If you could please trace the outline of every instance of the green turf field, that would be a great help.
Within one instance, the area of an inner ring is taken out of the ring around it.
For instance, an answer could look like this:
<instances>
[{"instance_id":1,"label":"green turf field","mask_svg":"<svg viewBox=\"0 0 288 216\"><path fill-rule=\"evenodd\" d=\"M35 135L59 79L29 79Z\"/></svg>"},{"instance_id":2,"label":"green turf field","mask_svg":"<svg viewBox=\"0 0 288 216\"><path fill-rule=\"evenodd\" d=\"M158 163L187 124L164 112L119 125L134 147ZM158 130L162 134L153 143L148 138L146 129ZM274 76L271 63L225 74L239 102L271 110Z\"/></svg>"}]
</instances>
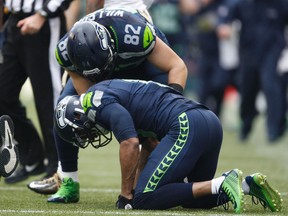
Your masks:
<instances>
[{"instance_id":1,"label":"green turf field","mask_svg":"<svg viewBox=\"0 0 288 216\"><path fill-rule=\"evenodd\" d=\"M81 195L80 202L75 204L53 204L47 203L47 196L37 194L29 190L26 185L31 181L42 177L38 176L31 177L27 180L17 184L11 185L6 185L2 179L0 183L0 215L10 216L15 215L46 215L53 216L76 215L152 215L174 216L189 215L231 215L233 212L230 204L230 210L226 211L221 207L209 211L195 210L187 210L180 208L176 208L168 211L131 211L117 210L115 207L115 202L119 193L120 183L120 176L118 158L118 144L114 142L99 150L89 148L80 152L80 168L79 175L81 183L80 191ZM240 143L237 138L237 119L233 108L229 107L225 109L223 118L224 134L224 139L217 172L217 176L233 168L238 168L242 170L244 175L260 171L268 176L268 181L280 191L283 197L283 208L281 213L273 213L268 210L264 210L261 205L252 205L250 196L245 196L246 200L246 209L245 214L250 215L288 215L288 180L288 130L284 138L272 145L266 141L265 129L263 116L258 117L252 134L247 143ZM30 115L33 119L33 109L29 108Z\"/></svg>"}]
</instances>

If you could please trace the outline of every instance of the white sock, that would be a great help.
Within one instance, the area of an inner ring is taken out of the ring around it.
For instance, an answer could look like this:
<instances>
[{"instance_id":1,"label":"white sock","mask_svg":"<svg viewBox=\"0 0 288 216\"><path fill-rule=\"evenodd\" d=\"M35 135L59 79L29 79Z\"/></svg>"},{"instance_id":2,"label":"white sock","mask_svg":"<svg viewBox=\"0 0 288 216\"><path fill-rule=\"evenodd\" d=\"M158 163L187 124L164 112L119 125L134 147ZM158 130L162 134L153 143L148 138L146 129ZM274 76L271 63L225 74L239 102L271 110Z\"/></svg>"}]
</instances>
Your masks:
<instances>
[{"instance_id":1,"label":"white sock","mask_svg":"<svg viewBox=\"0 0 288 216\"><path fill-rule=\"evenodd\" d=\"M249 194L250 188L245 179L242 181L242 188L245 195Z\"/></svg>"},{"instance_id":2,"label":"white sock","mask_svg":"<svg viewBox=\"0 0 288 216\"><path fill-rule=\"evenodd\" d=\"M65 178L73 178L71 179L75 182L79 182L78 173L78 171L72 172L66 172L62 171L62 175L61 173L62 179Z\"/></svg>"},{"instance_id":3,"label":"white sock","mask_svg":"<svg viewBox=\"0 0 288 216\"><path fill-rule=\"evenodd\" d=\"M63 176L62 171L63 173L61 163L60 161L58 162L57 173L60 179L63 179Z\"/></svg>"},{"instance_id":4,"label":"white sock","mask_svg":"<svg viewBox=\"0 0 288 216\"><path fill-rule=\"evenodd\" d=\"M215 178L211 180L211 193L214 194L219 194L219 190L221 185L223 182L225 178L225 176L220 176L222 177Z\"/></svg>"},{"instance_id":5,"label":"white sock","mask_svg":"<svg viewBox=\"0 0 288 216\"><path fill-rule=\"evenodd\" d=\"M62 169L61 163L59 160L58 164L57 173L59 177L61 180L66 177L74 179L73 180L73 181L78 182L79 182L78 173L77 171L73 172L63 172Z\"/></svg>"}]
</instances>

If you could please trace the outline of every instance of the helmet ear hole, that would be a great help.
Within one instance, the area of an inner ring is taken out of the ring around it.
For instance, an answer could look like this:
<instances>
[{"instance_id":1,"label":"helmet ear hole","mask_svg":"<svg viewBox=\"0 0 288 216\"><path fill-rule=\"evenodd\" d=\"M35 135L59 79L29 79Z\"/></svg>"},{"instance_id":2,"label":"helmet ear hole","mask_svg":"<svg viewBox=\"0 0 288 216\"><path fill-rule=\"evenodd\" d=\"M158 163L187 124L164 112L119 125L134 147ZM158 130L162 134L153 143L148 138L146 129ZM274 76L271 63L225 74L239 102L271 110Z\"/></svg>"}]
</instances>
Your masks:
<instances>
[{"instance_id":1,"label":"helmet ear hole","mask_svg":"<svg viewBox=\"0 0 288 216\"><path fill-rule=\"evenodd\" d=\"M74 112L74 117L76 120L80 120L81 117L79 113Z\"/></svg>"}]
</instances>

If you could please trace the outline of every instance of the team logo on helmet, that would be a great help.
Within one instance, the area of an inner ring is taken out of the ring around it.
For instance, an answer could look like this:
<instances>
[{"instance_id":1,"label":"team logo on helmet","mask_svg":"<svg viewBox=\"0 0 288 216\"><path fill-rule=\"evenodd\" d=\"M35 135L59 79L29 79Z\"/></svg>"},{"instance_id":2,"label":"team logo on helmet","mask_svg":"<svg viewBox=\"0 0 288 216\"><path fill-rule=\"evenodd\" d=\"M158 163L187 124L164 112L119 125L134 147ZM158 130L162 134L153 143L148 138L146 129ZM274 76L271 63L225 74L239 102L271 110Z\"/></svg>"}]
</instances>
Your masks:
<instances>
[{"instance_id":1,"label":"team logo on helmet","mask_svg":"<svg viewBox=\"0 0 288 216\"><path fill-rule=\"evenodd\" d=\"M65 116L67 104L71 97L70 95L70 97L66 97L59 102L56 108L56 121L59 128L61 128L61 129L66 127L67 123L65 121Z\"/></svg>"},{"instance_id":2,"label":"team logo on helmet","mask_svg":"<svg viewBox=\"0 0 288 216\"><path fill-rule=\"evenodd\" d=\"M96 27L96 32L98 39L99 37L99 42L101 47L103 50L107 50L109 47L108 42L108 38L107 34L105 30L105 27L98 25L94 27Z\"/></svg>"}]
</instances>

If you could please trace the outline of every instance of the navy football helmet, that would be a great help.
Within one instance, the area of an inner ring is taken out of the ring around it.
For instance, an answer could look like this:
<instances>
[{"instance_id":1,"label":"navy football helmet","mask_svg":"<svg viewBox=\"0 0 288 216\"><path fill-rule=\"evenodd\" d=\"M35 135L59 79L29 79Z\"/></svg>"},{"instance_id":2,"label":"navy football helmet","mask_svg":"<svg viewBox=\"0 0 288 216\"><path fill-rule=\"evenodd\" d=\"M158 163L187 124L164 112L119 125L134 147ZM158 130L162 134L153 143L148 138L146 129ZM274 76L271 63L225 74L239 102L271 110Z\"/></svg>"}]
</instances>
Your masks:
<instances>
[{"instance_id":1,"label":"navy football helmet","mask_svg":"<svg viewBox=\"0 0 288 216\"><path fill-rule=\"evenodd\" d=\"M67 43L67 49L68 55L70 60L77 69L78 72L88 79L92 81L100 81L109 78L114 69L116 57L117 55L115 51L113 39L107 29L102 25L94 21L80 21L75 23L73 27L70 31Z\"/></svg>"},{"instance_id":2,"label":"navy football helmet","mask_svg":"<svg viewBox=\"0 0 288 216\"><path fill-rule=\"evenodd\" d=\"M107 130L98 124L91 121L85 114L80 102L78 94L74 96L67 96L60 101L57 106L55 110L54 121L55 128L58 135L64 140L72 144L81 148L86 148L90 144L95 148L103 147L112 141L112 132Z\"/></svg>"}]
</instances>

